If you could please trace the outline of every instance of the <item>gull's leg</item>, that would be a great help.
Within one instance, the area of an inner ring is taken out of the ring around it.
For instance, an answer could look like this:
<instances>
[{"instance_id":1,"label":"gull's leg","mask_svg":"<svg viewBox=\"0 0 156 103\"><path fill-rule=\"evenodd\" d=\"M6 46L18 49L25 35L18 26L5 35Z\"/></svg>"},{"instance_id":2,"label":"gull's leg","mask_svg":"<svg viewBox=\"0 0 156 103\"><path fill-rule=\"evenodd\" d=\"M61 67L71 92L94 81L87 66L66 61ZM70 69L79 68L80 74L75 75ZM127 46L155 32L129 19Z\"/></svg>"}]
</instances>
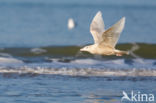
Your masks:
<instances>
[{"instance_id":1,"label":"gull's leg","mask_svg":"<svg viewBox=\"0 0 156 103\"><path fill-rule=\"evenodd\" d=\"M125 54L126 55L128 55L130 53L126 51L115 50L115 55L117 56L121 56Z\"/></svg>"},{"instance_id":2,"label":"gull's leg","mask_svg":"<svg viewBox=\"0 0 156 103\"><path fill-rule=\"evenodd\" d=\"M116 56L122 56L122 54L120 53L116 53Z\"/></svg>"}]
</instances>

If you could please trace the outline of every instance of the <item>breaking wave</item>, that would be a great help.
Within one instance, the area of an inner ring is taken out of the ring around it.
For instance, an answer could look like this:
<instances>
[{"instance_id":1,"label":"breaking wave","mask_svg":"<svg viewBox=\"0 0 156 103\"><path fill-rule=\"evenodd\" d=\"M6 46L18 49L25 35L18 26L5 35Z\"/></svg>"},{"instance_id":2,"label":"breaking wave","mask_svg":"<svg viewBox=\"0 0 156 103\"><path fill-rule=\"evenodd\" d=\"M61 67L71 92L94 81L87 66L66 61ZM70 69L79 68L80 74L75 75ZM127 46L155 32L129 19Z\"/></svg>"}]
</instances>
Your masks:
<instances>
[{"instance_id":1,"label":"breaking wave","mask_svg":"<svg viewBox=\"0 0 156 103\"><path fill-rule=\"evenodd\" d=\"M156 56L155 52L156 50L156 46L153 44L121 44L116 46L118 47L116 48L123 50L127 50L131 51L131 55L127 56L118 57L114 56L98 56L92 55L88 53L82 53L78 50L82 47L74 46L61 46L51 47L29 48L4 48L0 50L0 74L6 73L10 74L14 73L23 74L30 74L28 73L37 74L47 74L60 75L81 76L98 76L102 77L107 76L156 76Z\"/></svg>"},{"instance_id":2,"label":"breaking wave","mask_svg":"<svg viewBox=\"0 0 156 103\"><path fill-rule=\"evenodd\" d=\"M78 76L156 76L156 70L138 69L134 68L126 70L122 69L115 70L111 69L104 68L104 69L87 68L82 68L80 69L76 68L72 69L66 68L58 68L60 69L54 68L49 68L37 67L33 68L29 67L11 68L2 68L1 66L0 71L0 73L11 73L26 74L30 74L28 73L35 74L48 74L61 75Z\"/></svg>"},{"instance_id":3,"label":"breaking wave","mask_svg":"<svg viewBox=\"0 0 156 103\"><path fill-rule=\"evenodd\" d=\"M29 73L36 74L47 74L60 75L79 76L156 76L156 62L153 60L139 60L135 59L130 61L122 59L114 60L110 60L102 61L91 59L80 59L74 60L70 62L63 62L57 59L54 59L54 60L50 62L38 63L23 63L19 62L18 64L16 63L6 63L0 64L0 73L10 73L27 74L31 74Z\"/></svg>"},{"instance_id":4,"label":"breaking wave","mask_svg":"<svg viewBox=\"0 0 156 103\"><path fill-rule=\"evenodd\" d=\"M85 55L79 53L79 51L81 47L79 46L50 46L48 47L32 48L6 48L0 49L0 53L3 54L8 54L13 56L24 57L37 57L42 56L63 57L79 57L81 58L85 57L90 57L94 56L86 53ZM131 43L133 44L121 44L117 45L117 49L129 51L131 51L131 55L129 56L124 56L124 58L134 58L139 57L147 59L156 59L156 45L154 44L145 44L141 43L137 44L135 43ZM106 58L112 58L112 56L108 56L110 57L103 57Z\"/></svg>"}]
</instances>

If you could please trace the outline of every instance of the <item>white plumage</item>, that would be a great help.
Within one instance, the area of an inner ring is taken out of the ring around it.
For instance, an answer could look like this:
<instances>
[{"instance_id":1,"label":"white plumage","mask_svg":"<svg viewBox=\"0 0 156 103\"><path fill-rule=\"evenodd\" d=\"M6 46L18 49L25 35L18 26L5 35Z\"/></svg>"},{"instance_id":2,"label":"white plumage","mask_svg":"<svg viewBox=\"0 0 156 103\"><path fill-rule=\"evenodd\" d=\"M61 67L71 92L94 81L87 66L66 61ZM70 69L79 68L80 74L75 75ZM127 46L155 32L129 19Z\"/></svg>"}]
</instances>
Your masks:
<instances>
[{"instance_id":1,"label":"white plumage","mask_svg":"<svg viewBox=\"0 0 156 103\"><path fill-rule=\"evenodd\" d=\"M73 19L71 18L69 18L68 21L68 29L70 30L74 28L75 27L75 23Z\"/></svg>"},{"instance_id":2,"label":"white plumage","mask_svg":"<svg viewBox=\"0 0 156 103\"><path fill-rule=\"evenodd\" d=\"M125 23L125 17L121 18L118 22L108 29L106 31L104 28L104 22L102 18L102 13L99 11L95 16L92 21L91 25L90 26L90 31L92 35L94 40L94 44L92 45L87 46L79 50L81 51L85 51L89 52L93 54L106 55L111 55L122 56L124 54L130 54L126 51L122 51L115 49L115 47L120 36L120 34L123 30Z\"/></svg>"}]
</instances>

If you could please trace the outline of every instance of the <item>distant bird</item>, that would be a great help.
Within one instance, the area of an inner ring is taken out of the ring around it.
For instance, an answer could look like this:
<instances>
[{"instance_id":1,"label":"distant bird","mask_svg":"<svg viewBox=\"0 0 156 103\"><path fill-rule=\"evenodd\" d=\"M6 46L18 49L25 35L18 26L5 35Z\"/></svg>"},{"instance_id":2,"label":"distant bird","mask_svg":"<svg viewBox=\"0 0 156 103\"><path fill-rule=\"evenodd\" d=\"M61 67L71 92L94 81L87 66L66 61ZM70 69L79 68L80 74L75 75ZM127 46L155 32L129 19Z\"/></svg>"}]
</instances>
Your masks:
<instances>
[{"instance_id":1,"label":"distant bird","mask_svg":"<svg viewBox=\"0 0 156 103\"><path fill-rule=\"evenodd\" d=\"M110 28L106 30L104 28L104 22L102 18L102 13L99 11L98 11L95 17L94 17L90 26L90 31L92 35L94 40L94 44L92 45L86 46L80 49L80 51L86 51L92 54L105 55L112 55L121 56L125 54L127 55L130 53L127 51L123 51L115 49L115 45L116 45L119 38L120 34L123 30L125 22L125 17L124 17L121 19L115 24Z\"/></svg>"},{"instance_id":2,"label":"distant bird","mask_svg":"<svg viewBox=\"0 0 156 103\"><path fill-rule=\"evenodd\" d=\"M75 27L75 23L73 19L71 18L69 18L68 21L68 29L70 30L74 28Z\"/></svg>"}]
</instances>

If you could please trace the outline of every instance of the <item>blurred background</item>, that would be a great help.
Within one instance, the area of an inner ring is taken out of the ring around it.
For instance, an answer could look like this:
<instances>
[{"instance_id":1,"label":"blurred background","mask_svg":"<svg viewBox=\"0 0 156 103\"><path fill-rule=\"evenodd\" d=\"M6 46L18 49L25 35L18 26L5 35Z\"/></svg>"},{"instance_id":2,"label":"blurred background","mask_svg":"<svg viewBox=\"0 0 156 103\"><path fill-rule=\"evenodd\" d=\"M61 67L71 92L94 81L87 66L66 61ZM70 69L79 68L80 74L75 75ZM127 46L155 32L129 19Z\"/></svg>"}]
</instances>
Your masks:
<instances>
[{"instance_id":1,"label":"blurred background","mask_svg":"<svg viewBox=\"0 0 156 103\"><path fill-rule=\"evenodd\" d=\"M0 0L0 103L121 103L122 91L125 91L129 95L132 90L136 93L142 94L146 93L156 95L156 18L156 0ZM98 56L80 52L80 48L85 45L93 43L93 39L89 30L91 21L98 11L102 12L106 30L124 16L126 17L126 22L124 30L120 37L117 49L130 51L130 55L121 57L113 56ZM129 103L129 101L124 101L124 103Z\"/></svg>"},{"instance_id":2,"label":"blurred background","mask_svg":"<svg viewBox=\"0 0 156 103\"><path fill-rule=\"evenodd\" d=\"M0 0L0 48L7 47L32 47L55 46L62 46L74 45L78 46L93 43L93 39L90 34L89 27L92 20L96 13L100 10L103 14L104 23L106 28L108 28L115 23L122 17L125 16L126 18L126 23L125 28L120 38L119 43L135 43L133 42L141 43L145 43L156 44L156 0L119 0L118 1L112 0L57 0ZM69 17L73 19L76 25L74 29L69 30L67 26L68 21Z\"/></svg>"}]
</instances>

